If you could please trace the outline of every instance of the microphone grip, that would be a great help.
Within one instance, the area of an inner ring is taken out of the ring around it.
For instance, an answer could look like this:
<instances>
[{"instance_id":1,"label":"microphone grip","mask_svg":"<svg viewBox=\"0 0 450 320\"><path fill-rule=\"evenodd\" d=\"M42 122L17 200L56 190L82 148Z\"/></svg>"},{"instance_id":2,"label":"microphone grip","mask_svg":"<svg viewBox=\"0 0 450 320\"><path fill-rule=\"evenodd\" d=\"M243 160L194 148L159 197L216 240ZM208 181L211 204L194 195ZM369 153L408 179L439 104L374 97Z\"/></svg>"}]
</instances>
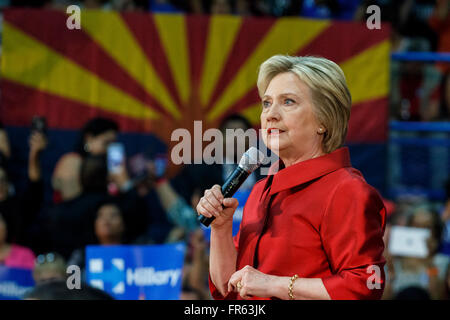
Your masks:
<instances>
[{"instance_id":1,"label":"microphone grip","mask_svg":"<svg viewBox=\"0 0 450 320\"><path fill-rule=\"evenodd\" d=\"M233 172L227 179L220 189L225 199L226 198L232 197L246 179L249 175L249 173L241 168L242 167L237 167ZM213 222L215 218L214 216L209 218L200 214L198 221L208 228L212 222ZM222 205L224 209L225 207Z\"/></svg>"}]
</instances>

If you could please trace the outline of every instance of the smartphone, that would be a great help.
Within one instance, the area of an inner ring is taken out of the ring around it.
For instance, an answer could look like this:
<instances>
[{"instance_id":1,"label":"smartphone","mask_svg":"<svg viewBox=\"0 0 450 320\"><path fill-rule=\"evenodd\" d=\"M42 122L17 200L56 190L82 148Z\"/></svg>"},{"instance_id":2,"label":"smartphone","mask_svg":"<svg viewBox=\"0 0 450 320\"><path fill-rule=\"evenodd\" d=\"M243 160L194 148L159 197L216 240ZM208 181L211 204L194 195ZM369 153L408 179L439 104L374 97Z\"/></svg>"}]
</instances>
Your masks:
<instances>
[{"instance_id":1,"label":"smartphone","mask_svg":"<svg viewBox=\"0 0 450 320\"><path fill-rule=\"evenodd\" d=\"M397 256L412 257L423 258L427 257L429 253L428 251L427 240L431 235L430 229L421 228L417 228L400 226L392 226L390 231L389 244L388 249L391 255Z\"/></svg>"},{"instance_id":2,"label":"smartphone","mask_svg":"<svg viewBox=\"0 0 450 320\"><path fill-rule=\"evenodd\" d=\"M155 168L155 173L157 177L162 177L164 174L167 168L167 161L168 163L167 156L164 154L157 154L153 160Z\"/></svg>"},{"instance_id":3,"label":"smartphone","mask_svg":"<svg viewBox=\"0 0 450 320\"><path fill-rule=\"evenodd\" d=\"M125 149L123 143L113 142L108 145L107 150L107 161L108 173L113 174L120 172L120 170L121 166L125 165Z\"/></svg>"},{"instance_id":4,"label":"smartphone","mask_svg":"<svg viewBox=\"0 0 450 320\"><path fill-rule=\"evenodd\" d=\"M45 117L37 116L32 117L31 130L33 132L39 132L46 135L47 131L47 124L46 119Z\"/></svg>"}]
</instances>

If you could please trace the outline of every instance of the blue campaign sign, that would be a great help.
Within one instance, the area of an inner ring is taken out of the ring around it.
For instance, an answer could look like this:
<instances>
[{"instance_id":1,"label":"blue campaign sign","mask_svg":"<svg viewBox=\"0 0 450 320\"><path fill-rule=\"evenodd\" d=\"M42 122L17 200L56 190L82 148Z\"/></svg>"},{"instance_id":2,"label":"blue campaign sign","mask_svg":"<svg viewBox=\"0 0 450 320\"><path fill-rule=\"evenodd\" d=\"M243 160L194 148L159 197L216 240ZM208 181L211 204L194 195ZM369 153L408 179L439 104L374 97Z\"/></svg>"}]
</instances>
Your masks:
<instances>
[{"instance_id":1,"label":"blue campaign sign","mask_svg":"<svg viewBox=\"0 0 450 320\"><path fill-rule=\"evenodd\" d=\"M32 271L27 269L9 268L4 266L0 266L0 300L17 300L21 299L25 292L33 288L35 284L32 275Z\"/></svg>"},{"instance_id":2,"label":"blue campaign sign","mask_svg":"<svg viewBox=\"0 0 450 320\"><path fill-rule=\"evenodd\" d=\"M131 245L109 246L86 246L86 277L88 283L109 293L117 299L126 300L175 300L179 299L181 291L182 273L186 247L184 243L174 243L176 244L153 245L143 245L137 246Z\"/></svg>"}]
</instances>

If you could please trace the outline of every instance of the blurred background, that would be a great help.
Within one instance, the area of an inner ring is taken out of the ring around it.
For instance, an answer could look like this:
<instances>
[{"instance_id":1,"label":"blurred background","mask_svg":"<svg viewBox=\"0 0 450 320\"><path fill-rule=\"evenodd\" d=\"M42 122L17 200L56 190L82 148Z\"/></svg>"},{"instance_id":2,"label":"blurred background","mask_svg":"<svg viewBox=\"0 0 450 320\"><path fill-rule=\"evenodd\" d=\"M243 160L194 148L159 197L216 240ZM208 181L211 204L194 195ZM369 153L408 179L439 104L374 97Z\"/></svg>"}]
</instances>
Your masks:
<instances>
[{"instance_id":1,"label":"blurred background","mask_svg":"<svg viewBox=\"0 0 450 320\"><path fill-rule=\"evenodd\" d=\"M332 59L343 68L352 95L353 103L346 145L350 148L352 163L381 194L388 212L388 223L385 234L386 280L384 299L449 299L450 211L450 0L386 0L370 1L348 0L144 0L28 1L2 0L0 4L1 58L0 115L0 299L211 299L208 287L208 231L197 224L195 208L205 189L222 182L233 169L234 165L174 165L170 156L176 141L171 141L172 132L179 127L193 132L194 120L202 120L202 129L259 129L260 104L256 86L257 67L273 54L316 55ZM238 230L243 206L253 184L261 177L256 171L237 194L240 204L235 220L234 233ZM70 5L76 5L81 11L66 11ZM67 266L78 266L79 270L68 272ZM79 281L82 289L68 289ZM68 28L78 20L81 28ZM366 10L374 4L379 10Z\"/></svg>"}]
</instances>

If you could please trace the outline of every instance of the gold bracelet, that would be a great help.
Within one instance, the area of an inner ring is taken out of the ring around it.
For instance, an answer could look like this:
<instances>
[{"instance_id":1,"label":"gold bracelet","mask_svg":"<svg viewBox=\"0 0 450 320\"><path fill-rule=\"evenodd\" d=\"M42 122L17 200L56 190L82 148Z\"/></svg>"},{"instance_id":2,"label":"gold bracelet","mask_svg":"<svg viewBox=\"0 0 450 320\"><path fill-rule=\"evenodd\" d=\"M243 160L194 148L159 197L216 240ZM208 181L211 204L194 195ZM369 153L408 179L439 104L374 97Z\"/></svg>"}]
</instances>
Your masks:
<instances>
[{"instance_id":1,"label":"gold bracelet","mask_svg":"<svg viewBox=\"0 0 450 320\"><path fill-rule=\"evenodd\" d=\"M298 275L296 274L290 278L290 282L288 288L288 295L290 299L290 300L294 300L295 298L293 294L293 286L296 279L298 279Z\"/></svg>"}]
</instances>

